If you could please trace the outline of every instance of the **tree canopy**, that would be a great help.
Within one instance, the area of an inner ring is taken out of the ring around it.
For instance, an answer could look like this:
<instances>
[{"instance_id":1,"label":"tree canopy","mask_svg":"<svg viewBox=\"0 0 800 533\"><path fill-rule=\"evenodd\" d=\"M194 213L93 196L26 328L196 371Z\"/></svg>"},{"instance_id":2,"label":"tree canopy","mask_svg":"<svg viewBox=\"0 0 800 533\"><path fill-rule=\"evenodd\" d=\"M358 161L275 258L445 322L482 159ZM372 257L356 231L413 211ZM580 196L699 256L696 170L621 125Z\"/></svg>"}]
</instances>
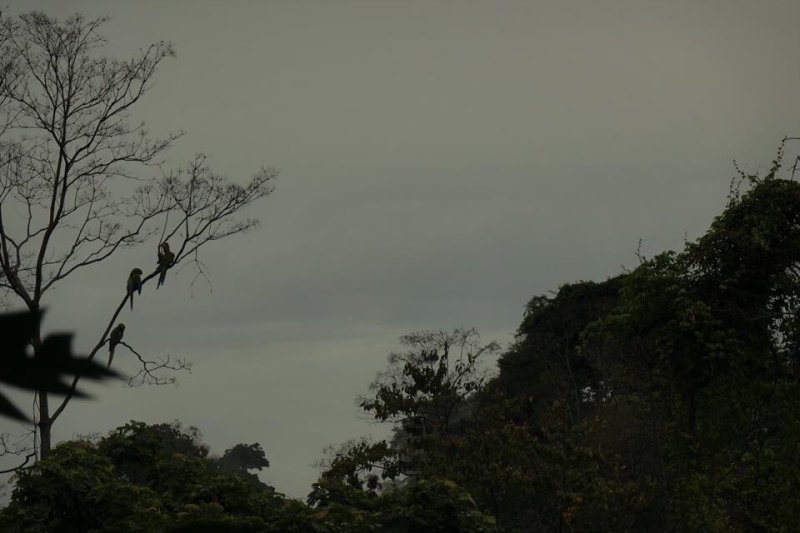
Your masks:
<instances>
[{"instance_id":1,"label":"tree canopy","mask_svg":"<svg viewBox=\"0 0 800 533\"><path fill-rule=\"evenodd\" d=\"M480 510L496 519L499 528L508 531L791 531L800 517L796 499L800 445L800 393L797 370L800 293L800 183L779 177L784 147L765 176L739 174L726 207L703 236L679 252L666 252L645 259L635 268L601 282L581 281L564 285L552 294L533 297L528 303L514 343L500 357L495 378L479 382L447 412L468 414L448 421L430 414L432 405L447 405L448 388L437 385L442 379L440 352L420 346L414 356L390 358L390 371L378 376L372 397L358 403L378 419L396 423L396 437L389 442L354 441L338 450L312 495L312 502L335 496L334 482L367 495L381 491L375 472L406 487L427 479L449 479L470 492ZM424 420L430 429L419 439L416 420Z\"/></svg>"},{"instance_id":2,"label":"tree canopy","mask_svg":"<svg viewBox=\"0 0 800 533\"><path fill-rule=\"evenodd\" d=\"M257 478L252 472L269 466L260 444L236 444L218 457L211 456L196 427L184 428L179 423L150 425L133 421L97 440L82 439L58 444L47 458L17 473L11 504L0 512L0 528L10 532L199 532L376 532L456 531L487 532L495 530L491 519L478 511L472 498L452 482L425 482L405 490L396 490L371 498L360 497L355 490L314 509L284 496Z\"/></svg>"}]
</instances>

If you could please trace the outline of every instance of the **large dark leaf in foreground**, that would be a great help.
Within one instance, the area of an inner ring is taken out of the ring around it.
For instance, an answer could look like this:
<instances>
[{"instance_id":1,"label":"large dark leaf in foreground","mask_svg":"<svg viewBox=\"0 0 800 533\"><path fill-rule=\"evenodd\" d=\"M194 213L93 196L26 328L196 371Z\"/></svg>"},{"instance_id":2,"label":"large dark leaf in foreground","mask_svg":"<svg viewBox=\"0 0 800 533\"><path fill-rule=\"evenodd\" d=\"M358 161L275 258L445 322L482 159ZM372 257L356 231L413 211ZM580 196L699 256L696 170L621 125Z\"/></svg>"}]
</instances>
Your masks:
<instances>
[{"instance_id":1,"label":"large dark leaf in foreground","mask_svg":"<svg viewBox=\"0 0 800 533\"><path fill-rule=\"evenodd\" d=\"M98 380L109 377L119 377L120 374L84 357L74 355L71 350L72 334L53 334L44 339L39 356L34 358L26 353L30 340L38 328L42 313L21 312L0 315L0 382L30 390L42 390L50 393L67 394L72 386L64 379L79 375L85 378ZM29 421L28 417L0 393L0 414L18 420ZM86 394L76 389L74 396L88 398Z\"/></svg>"}]
</instances>

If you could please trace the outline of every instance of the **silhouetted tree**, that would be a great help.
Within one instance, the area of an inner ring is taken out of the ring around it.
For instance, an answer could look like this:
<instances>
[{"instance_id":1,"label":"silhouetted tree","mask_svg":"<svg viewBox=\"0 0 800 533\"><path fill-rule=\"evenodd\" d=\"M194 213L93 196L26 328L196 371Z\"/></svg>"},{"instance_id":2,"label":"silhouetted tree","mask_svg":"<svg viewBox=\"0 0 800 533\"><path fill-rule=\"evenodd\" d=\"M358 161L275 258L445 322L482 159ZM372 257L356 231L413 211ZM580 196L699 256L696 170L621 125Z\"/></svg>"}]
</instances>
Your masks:
<instances>
[{"instance_id":1,"label":"silhouetted tree","mask_svg":"<svg viewBox=\"0 0 800 533\"><path fill-rule=\"evenodd\" d=\"M217 467L224 471L232 473L250 482L258 485L262 484L257 475L249 471L252 470L261 470L270 466L269 461L259 443L254 443L250 444L238 444L226 450L222 456L213 460Z\"/></svg>"},{"instance_id":2,"label":"silhouetted tree","mask_svg":"<svg viewBox=\"0 0 800 533\"><path fill-rule=\"evenodd\" d=\"M207 243L252 229L258 221L236 219L243 208L273 191L274 170L263 168L243 187L212 171L200 154L186 168L153 175L161 166L165 152L181 133L172 133L161 139L150 137L143 124L133 125L128 120L135 105L146 95L163 60L174 55L171 43L162 41L148 46L129 61L114 60L100 55L106 42L100 31L105 18L89 20L77 14L61 22L40 12L32 12L13 19L0 14L0 206L0 289L33 312L39 311L50 291L79 269L97 266L123 249L153 241L154 258L157 245L169 241L175 254L172 265L197 258L197 251ZM75 394L80 372L61 401L52 408L48 389L39 389L37 422L43 458L51 448L51 428ZM185 361L150 361L137 354L142 368L136 379L142 383L172 382L159 371L186 368ZM128 296L121 293L121 301L87 358L92 360L104 344ZM43 359L43 342L38 327L31 339L35 359ZM157 274L155 270L143 279L145 283Z\"/></svg>"}]
</instances>

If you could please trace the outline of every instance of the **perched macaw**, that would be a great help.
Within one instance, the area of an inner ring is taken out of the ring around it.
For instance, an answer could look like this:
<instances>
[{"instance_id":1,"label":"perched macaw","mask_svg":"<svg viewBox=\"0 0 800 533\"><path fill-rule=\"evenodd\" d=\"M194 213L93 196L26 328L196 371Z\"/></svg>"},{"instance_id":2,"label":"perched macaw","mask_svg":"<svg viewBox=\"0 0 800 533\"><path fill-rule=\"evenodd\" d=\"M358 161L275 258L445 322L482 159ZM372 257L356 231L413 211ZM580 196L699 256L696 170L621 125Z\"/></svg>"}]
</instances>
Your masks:
<instances>
[{"instance_id":1,"label":"perched macaw","mask_svg":"<svg viewBox=\"0 0 800 533\"><path fill-rule=\"evenodd\" d=\"M120 343L123 337L125 329L125 325L123 323L119 323L109 334L109 356L108 367L110 368L113 358L116 345Z\"/></svg>"},{"instance_id":2,"label":"perched macaw","mask_svg":"<svg viewBox=\"0 0 800 533\"><path fill-rule=\"evenodd\" d=\"M143 271L138 268L134 268L131 272L127 281L127 293L130 298L130 306L132 311L133 309L134 291L138 292L138 294L141 294L142 288L142 282L141 278Z\"/></svg>"},{"instance_id":3,"label":"perched macaw","mask_svg":"<svg viewBox=\"0 0 800 533\"><path fill-rule=\"evenodd\" d=\"M175 254L171 252L168 243L166 242L160 245L158 252L158 263L159 278L157 284L157 289L165 282L167 270L170 268L175 258Z\"/></svg>"}]
</instances>

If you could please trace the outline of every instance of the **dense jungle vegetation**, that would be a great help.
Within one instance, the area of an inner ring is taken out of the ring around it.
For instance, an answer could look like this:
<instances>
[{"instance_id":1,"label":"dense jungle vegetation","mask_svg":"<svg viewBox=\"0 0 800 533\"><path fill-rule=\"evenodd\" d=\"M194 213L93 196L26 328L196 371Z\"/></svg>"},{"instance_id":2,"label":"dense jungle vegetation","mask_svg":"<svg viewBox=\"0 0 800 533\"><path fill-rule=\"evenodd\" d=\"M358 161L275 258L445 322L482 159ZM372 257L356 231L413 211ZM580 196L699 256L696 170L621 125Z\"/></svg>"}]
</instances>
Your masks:
<instances>
[{"instance_id":1,"label":"dense jungle vegetation","mask_svg":"<svg viewBox=\"0 0 800 533\"><path fill-rule=\"evenodd\" d=\"M481 357L499 350L497 344L482 344L475 330L418 332L400 339L407 351L394 354L358 405L375 419L395 424L394 439L376 442L357 438L332 450L305 503L286 498L251 472L270 466L259 444L239 444L218 457L210 456L194 428L130 422L102 438L60 443L46 459L17 472L11 504L0 513L6 531L66 532L157 531L376 531L791 531L800 518L798 483L800 479L800 388L798 384L800 277L800 184L778 177L783 150L765 177L742 175L724 210L702 237L679 252L664 252L604 282L573 282L529 301L514 344L499 356L499 367L490 379L482 370Z\"/></svg>"}]
</instances>

